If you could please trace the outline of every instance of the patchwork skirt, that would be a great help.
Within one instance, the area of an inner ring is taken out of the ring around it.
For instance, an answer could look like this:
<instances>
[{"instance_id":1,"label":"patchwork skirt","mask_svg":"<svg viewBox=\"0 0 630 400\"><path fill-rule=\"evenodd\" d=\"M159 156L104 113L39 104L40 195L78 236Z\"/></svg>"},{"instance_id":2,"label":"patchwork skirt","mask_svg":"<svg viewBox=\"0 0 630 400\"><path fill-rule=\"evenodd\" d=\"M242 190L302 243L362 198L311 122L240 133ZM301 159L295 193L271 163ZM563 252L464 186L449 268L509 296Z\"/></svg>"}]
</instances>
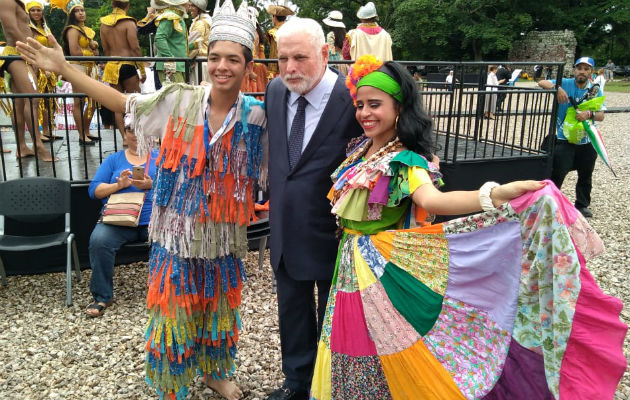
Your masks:
<instances>
[{"instance_id":1,"label":"patchwork skirt","mask_svg":"<svg viewBox=\"0 0 630 400\"><path fill-rule=\"evenodd\" d=\"M621 348L628 327L619 320L622 305L619 299L603 294L586 267L586 261L604 251L602 242L586 221L552 184L541 190L526 194L493 211L417 229L385 231L370 236L347 230L341 242L319 345L311 393L313 399L611 399L627 365Z\"/></svg>"}]
</instances>

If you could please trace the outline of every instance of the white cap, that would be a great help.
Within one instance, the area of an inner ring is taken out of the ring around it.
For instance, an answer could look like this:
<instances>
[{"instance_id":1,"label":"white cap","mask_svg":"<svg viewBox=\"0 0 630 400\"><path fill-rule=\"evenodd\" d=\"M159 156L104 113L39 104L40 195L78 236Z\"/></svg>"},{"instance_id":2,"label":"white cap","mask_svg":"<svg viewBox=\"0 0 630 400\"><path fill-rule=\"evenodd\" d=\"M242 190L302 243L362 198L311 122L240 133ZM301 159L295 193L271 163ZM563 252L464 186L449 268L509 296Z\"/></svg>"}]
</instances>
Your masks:
<instances>
[{"instance_id":1,"label":"white cap","mask_svg":"<svg viewBox=\"0 0 630 400\"><path fill-rule=\"evenodd\" d=\"M360 19L364 20L365 19L370 19L378 16L377 13L376 8L373 2L368 2L368 3L361 7L359 9L356 15Z\"/></svg>"},{"instance_id":2,"label":"white cap","mask_svg":"<svg viewBox=\"0 0 630 400\"><path fill-rule=\"evenodd\" d=\"M192 4L198 8L203 11L207 11L207 0L189 0L191 4Z\"/></svg>"}]
</instances>

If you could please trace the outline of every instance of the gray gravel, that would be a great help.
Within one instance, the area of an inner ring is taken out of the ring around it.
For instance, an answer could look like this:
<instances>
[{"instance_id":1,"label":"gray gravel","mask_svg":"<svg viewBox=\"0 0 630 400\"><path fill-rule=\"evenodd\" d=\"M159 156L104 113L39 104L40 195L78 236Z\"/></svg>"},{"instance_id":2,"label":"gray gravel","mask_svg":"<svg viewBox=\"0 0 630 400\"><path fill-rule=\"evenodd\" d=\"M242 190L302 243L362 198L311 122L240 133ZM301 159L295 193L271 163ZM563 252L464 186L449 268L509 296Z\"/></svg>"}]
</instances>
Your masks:
<instances>
[{"instance_id":1,"label":"gray gravel","mask_svg":"<svg viewBox=\"0 0 630 400\"><path fill-rule=\"evenodd\" d=\"M116 267L114 281L116 302L100 319L85 319L83 309L90 302L89 285L90 270L83 271L83 282L74 285L74 306L65 308L65 273L54 273L36 276L14 276L8 278L8 287L0 289L0 399L153 399L155 394L144 381L143 364L144 329L146 322L145 303L147 268L146 262ZM630 324L629 274L630 222L630 128L628 114L608 114L599 126L605 137L610 155L617 174L616 179L599 160L595 168L592 208L594 216L590 221L605 242L608 251L588 265L603 291L622 299L625 304L621 319ZM239 367L235 379L250 399L262 399L281 383L279 340L275 296L271 292L271 273L267 258L263 271L258 271L257 252L250 252L246 260L249 279L243 291L243 329L239 347ZM191 389L190 399L220 399L198 379ZM615 396L615 400L630 400L630 375L627 370ZM612 93L607 96L607 106L630 106L630 95ZM568 197L572 199L576 173L570 173L563 188ZM626 337L624 354L630 359L630 339Z\"/></svg>"}]
</instances>

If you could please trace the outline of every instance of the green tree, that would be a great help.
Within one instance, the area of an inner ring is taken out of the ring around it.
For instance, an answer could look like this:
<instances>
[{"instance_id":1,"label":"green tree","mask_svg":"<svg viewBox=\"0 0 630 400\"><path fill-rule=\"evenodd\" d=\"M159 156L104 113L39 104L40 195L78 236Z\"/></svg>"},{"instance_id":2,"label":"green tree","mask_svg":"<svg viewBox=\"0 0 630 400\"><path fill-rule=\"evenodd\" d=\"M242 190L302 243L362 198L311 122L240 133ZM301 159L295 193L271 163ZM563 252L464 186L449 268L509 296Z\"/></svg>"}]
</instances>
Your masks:
<instances>
[{"instance_id":1,"label":"green tree","mask_svg":"<svg viewBox=\"0 0 630 400\"><path fill-rule=\"evenodd\" d=\"M586 54L594 56L599 66L609 58L613 58L618 64L630 62L630 55L627 50L630 46L630 6L627 0L551 0L544 2L533 4L533 2L522 4L533 16L533 29L542 31L547 30L569 29L574 32L577 40L577 55Z\"/></svg>"},{"instance_id":2,"label":"green tree","mask_svg":"<svg viewBox=\"0 0 630 400\"><path fill-rule=\"evenodd\" d=\"M396 0L392 19L396 22L392 33L398 54L407 59L471 59L478 60L495 58L507 54L513 42L517 38L532 25L532 17L527 13L519 10L518 3L513 0L437 0Z\"/></svg>"}]
</instances>

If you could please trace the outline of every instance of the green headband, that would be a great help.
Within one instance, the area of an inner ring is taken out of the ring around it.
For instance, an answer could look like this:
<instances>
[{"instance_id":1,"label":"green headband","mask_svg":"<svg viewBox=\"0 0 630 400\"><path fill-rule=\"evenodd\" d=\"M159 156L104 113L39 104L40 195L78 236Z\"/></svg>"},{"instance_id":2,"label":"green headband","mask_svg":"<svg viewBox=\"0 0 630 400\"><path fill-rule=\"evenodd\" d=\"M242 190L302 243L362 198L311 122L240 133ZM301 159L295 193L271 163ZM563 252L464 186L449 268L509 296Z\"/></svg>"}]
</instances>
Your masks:
<instances>
[{"instance_id":1,"label":"green headband","mask_svg":"<svg viewBox=\"0 0 630 400\"><path fill-rule=\"evenodd\" d=\"M403 97L400 86L396 80L389 75L381 71L376 70L372 72L360 79L356 86L357 90L363 86L369 86L374 87L385 92L389 94L396 99L399 103L403 104Z\"/></svg>"}]
</instances>

